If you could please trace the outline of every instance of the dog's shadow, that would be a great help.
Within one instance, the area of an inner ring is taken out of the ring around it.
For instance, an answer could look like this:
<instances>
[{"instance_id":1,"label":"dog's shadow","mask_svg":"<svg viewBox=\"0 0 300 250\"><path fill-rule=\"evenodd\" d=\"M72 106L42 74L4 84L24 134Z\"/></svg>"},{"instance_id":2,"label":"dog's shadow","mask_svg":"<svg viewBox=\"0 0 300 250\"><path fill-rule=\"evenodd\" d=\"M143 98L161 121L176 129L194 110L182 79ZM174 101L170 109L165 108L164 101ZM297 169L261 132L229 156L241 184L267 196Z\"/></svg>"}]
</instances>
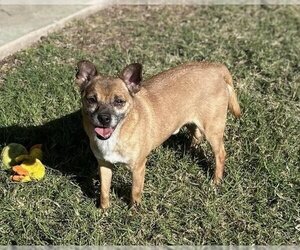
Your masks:
<instances>
[{"instance_id":1,"label":"dog's shadow","mask_svg":"<svg viewBox=\"0 0 300 250\"><path fill-rule=\"evenodd\" d=\"M97 172L97 162L90 149L88 138L83 129L81 115L80 111L77 111L57 119L40 126L34 126L24 127L17 125L6 127L0 127L0 145L6 145L12 142L20 143L28 148L33 145L39 143L43 144L43 150L44 154L43 163L48 167L54 170L58 170L63 174L68 176L79 185L82 191L87 197L94 198L97 205L99 204L98 196L98 191L95 183L98 179ZM186 153L190 154L193 159L203 171L209 171L211 174L211 162L208 161L201 149L189 149L190 137L185 133L180 133L170 137L161 147L173 148L178 153L178 157L182 157ZM130 191L131 187L123 183L114 188L116 195L127 203L130 201Z\"/></svg>"},{"instance_id":2,"label":"dog's shadow","mask_svg":"<svg viewBox=\"0 0 300 250\"><path fill-rule=\"evenodd\" d=\"M201 145L197 145L196 147L191 146L191 136L188 132L188 131L183 129L183 130L176 134L171 136L171 137L161 145L165 148L171 148L171 149L176 151L176 157L181 158L187 154L191 157L194 162L199 166L203 172L208 172L211 177L213 173L213 162L205 156L205 152L201 147Z\"/></svg>"}]
</instances>

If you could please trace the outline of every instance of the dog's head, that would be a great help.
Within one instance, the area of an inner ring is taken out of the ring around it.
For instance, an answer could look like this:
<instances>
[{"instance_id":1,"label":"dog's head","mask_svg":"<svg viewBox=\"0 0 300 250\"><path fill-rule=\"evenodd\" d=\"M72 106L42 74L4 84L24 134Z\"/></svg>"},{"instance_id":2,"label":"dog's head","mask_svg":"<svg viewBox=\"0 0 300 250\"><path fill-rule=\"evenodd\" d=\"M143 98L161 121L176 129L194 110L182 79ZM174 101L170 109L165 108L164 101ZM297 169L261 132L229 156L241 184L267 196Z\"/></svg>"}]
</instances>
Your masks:
<instances>
[{"instance_id":1,"label":"dog's head","mask_svg":"<svg viewBox=\"0 0 300 250\"><path fill-rule=\"evenodd\" d=\"M81 94L84 114L93 128L98 138L102 140L106 140L111 136L118 125L126 116L131 108L133 103L133 97L141 89L142 71L142 65L137 63L131 64L126 67L125 68L118 77L111 77L103 76L97 73L97 70L94 64L85 60L77 63L76 84L79 86Z\"/></svg>"}]
</instances>

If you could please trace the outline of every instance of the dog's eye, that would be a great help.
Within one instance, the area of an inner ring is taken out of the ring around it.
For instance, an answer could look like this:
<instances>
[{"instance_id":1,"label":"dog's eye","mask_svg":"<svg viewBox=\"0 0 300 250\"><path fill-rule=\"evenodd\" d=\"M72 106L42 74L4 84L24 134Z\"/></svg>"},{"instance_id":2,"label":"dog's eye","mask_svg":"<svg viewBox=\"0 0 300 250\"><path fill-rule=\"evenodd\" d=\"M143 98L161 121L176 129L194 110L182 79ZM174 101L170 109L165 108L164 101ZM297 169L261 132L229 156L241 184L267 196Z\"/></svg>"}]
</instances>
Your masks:
<instances>
[{"instance_id":1,"label":"dog's eye","mask_svg":"<svg viewBox=\"0 0 300 250\"><path fill-rule=\"evenodd\" d=\"M97 102L97 100L95 96L90 96L86 98L87 103L92 104L98 103Z\"/></svg>"},{"instance_id":2,"label":"dog's eye","mask_svg":"<svg viewBox=\"0 0 300 250\"><path fill-rule=\"evenodd\" d=\"M125 102L125 100L118 98L116 98L113 103L115 105L113 106L118 106L119 107L124 106Z\"/></svg>"}]
</instances>

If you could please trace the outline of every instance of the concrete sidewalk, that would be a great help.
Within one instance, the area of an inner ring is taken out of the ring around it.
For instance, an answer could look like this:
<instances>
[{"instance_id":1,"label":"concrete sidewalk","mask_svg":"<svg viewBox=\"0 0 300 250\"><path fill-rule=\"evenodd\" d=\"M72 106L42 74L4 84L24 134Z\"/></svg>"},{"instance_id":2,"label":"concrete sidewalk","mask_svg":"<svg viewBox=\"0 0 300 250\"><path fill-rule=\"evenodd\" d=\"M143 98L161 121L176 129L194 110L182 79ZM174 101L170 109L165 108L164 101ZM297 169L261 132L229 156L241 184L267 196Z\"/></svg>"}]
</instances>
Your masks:
<instances>
[{"instance_id":1,"label":"concrete sidewalk","mask_svg":"<svg viewBox=\"0 0 300 250\"><path fill-rule=\"evenodd\" d=\"M186 4L200 5L219 4L266 4L270 3L275 4L300 4L300 0L124 0L51 0L0 0L0 60L16 52L29 46L33 43L39 40L41 36L45 36L50 32L52 32L61 28L69 21L76 18L82 18L110 5L131 4ZM21 2L28 3L21 5L12 5L12 4ZM46 5L50 1L52 5ZM31 5L34 3L39 5ZM90 4L94 2L94 6ZM53 5L54 2L58 5ZM65 3L67 5L61 5Z\"/></svg>"},{"instance_id":2,"label":"concrete sidewalk","mask_svg":"<svg viewBox=\"0 0 300 250\"><path fill-rule=\"evenodd\" d=\"M0 5L0 60L26 47L39 40L41 36L44 36L51 32L63 27L67 22L76 18L82 18L91 14L107 6L109 4L102 4L100 5L95 5L91 6L85 5L14 5Z\"/></svg>"}]
</instances>

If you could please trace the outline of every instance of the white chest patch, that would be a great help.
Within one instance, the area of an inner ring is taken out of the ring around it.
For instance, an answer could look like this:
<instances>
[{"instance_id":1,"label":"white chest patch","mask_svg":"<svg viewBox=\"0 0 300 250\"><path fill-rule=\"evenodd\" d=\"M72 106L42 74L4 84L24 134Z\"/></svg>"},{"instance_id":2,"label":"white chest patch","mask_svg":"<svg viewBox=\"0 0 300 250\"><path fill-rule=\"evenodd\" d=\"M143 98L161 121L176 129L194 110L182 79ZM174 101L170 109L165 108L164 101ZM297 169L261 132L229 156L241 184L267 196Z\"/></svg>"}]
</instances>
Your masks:
<instances>
[{"instance_id":1,"label":"white chest patch","mask_svg":"<svg viewBox=\"0 0 300 250\"><path fill-rule=\"evenodd\" d=\"M91 148L96 158L101 159L102 159L113 164L118 163L124 163L124 164L128 163L128 159L120 154L116 149L116 148L119 132L117 128L113 133L110 138L106 140L102 140L98 139L95 134L94 140L95 144L95 149L91 144Z\"/></svg>"}]
</instances>

